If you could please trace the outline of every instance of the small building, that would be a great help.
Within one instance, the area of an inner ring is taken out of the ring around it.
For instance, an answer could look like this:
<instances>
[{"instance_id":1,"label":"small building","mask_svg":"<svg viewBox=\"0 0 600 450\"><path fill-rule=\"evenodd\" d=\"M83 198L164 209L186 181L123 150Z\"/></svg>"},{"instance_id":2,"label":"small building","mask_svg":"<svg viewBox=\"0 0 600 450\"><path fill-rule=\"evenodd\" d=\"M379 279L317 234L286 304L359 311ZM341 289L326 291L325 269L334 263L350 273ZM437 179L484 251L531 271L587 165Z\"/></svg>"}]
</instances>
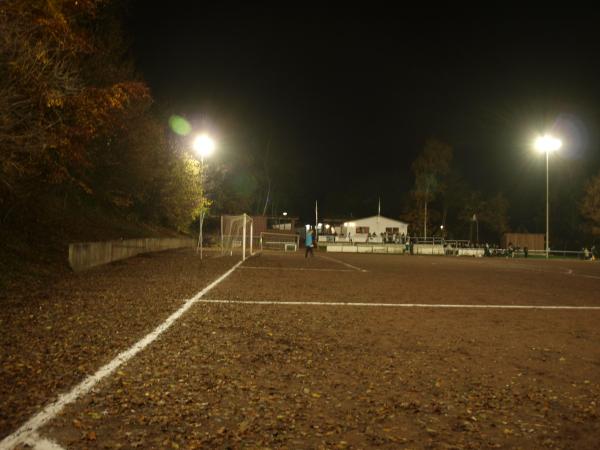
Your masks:
<instances>
[{"instance_id":1,"label":"small building","mask_svg":"<svg viewBox=\"0 0 600 450\"><path fill-rule=\"evenodd\" d=\"M502 237L501 244L502 248L507 248L509 243L515 247L519 247L521 248L528 247L528 250L545 250L545 235L541 233L505 233Z\"/></svg>"},{"instance_id":2,"label":"small building","mask_svg":"<svg viewBox=\"0 0 600 450\"><path fill-rule=\"evenodd\" d=\"M348 237L348 233L353 242L367 241L367 237L373 237L380 238L383 236L389 237L407 235L408 231L408 224L404 222L378 215L366 217L366 218L356 219L343 223L341 230L342 236Z\"/></svg>"},{"instance_id":3,"label":"small building","mask_svg":"<svg viewBox=\"0 0 600 450\"><path fill-rule=\"evenodd\" d=\"M280 216L253 216L254 232L255 236L260 236L261 232L275 233L288 234L292 234L296 233L296 224L298 220L298 217Z\"/></svg>"}]
</instances>

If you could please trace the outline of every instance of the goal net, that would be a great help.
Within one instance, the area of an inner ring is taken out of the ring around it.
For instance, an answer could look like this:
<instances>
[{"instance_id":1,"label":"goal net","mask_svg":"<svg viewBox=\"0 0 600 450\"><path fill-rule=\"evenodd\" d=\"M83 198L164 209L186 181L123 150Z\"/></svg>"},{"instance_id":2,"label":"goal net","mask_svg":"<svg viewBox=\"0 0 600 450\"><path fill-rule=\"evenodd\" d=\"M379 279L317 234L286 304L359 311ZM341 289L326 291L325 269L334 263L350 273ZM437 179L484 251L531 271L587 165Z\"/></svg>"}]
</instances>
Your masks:
<instances>
[{"instance_id":1,"label":"goal net","mask_svg":"<svg viewBox=\"0 0 600 450\"><path fill-rule=\"evenodd\" d=\"M299 246L299 236L296 234L288 234L278 233L260 232L260 246L261 250L293 251L297 250Z\"/></svg>"},{"instance_id":2,"label":"goal net","mask_svg":"<svg viewBox=\"0 0 600 450\"><path fill-rule=\"evenodd\" d=\"M240 215L226 215L221 217L221 242L222 254L234 255L235 254L240 255L244 259L253 254L253 221L251 217L245 214Z\"/></svg>"}]
</instances>

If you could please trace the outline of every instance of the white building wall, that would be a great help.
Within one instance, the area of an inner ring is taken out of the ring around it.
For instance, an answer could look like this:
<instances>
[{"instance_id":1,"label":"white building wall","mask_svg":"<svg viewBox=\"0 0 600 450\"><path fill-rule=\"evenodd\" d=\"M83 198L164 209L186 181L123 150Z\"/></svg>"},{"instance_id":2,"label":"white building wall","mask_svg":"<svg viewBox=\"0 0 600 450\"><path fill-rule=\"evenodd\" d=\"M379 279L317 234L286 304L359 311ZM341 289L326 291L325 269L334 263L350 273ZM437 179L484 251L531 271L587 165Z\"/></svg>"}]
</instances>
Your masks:
<instances>
[{"instance_id":1,"label":"white building wall","mask_svg":"<svg viewBox=\"0 0 600 450\"><path fill-rule=\"evenodd\" d=\"M381 216L373 216L365 218L353 220L349 222L347 227L343 230L345 233L350 232L352 236L357 236L356 229L360 227L369 227L369 234L375 233L378 236L386 231L386 228L399 228L399 234L407 234L408 224Z\"/></svg>"}]
</instances>

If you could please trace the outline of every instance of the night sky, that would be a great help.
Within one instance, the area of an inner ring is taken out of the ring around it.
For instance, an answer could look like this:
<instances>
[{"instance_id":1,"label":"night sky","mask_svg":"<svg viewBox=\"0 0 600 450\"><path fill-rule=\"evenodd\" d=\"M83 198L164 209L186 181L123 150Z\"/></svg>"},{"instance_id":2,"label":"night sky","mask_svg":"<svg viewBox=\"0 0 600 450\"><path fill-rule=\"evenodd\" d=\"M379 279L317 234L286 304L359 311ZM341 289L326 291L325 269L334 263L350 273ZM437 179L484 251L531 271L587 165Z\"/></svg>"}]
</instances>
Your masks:
<instances>
[{"instance_id":1,"label":"night sky","mask_svg":"<svg viewBox=\"0 0 600 450\"><path fill-rule=\"evenodd\" d=\"M218 158L241 152L262 152L269 144L276 171L282 172L277 188L287 190L290 204L277 207L307 219L313 216L315 198L324 217L343 217L376 214L378 197L382 198L382 215L398 217L413 182L409 167L428 137L436 137L453 145L456 165L472 188L490 195L502 191L511 203L511 225L536 227L545 213L545 159L529 147L538 132L553 131L564 140L564 150L551 160L551 187L556 203L573 202L584 180L599 170L600 87L598 17L588 13L573 17L561 10L552 16L536 11L470 11L469 15L453 10L403 10L332 8L300 3L277 9L270 6L198 5L194 2L157 3L138 1L131 4L126 25L138 71L150 86L157 105L169 112L183 115L199 128L210 127L223 149Z\"/></svg>"}]
</instances>

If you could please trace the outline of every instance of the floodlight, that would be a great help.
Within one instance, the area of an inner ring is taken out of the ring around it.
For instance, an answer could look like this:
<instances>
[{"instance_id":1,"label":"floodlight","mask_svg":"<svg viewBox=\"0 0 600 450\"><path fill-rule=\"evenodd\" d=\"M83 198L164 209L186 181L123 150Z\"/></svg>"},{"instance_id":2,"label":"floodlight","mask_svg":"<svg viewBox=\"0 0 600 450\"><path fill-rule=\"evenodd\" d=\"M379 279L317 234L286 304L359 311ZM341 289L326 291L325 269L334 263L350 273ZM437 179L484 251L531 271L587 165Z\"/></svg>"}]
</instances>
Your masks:
<instances>
[{"instance_id":1,"label":"floodlight","mask_svg":"<svg viewBox=\"0 0 600 450\"><path fill-rule=\"evenodd\" d=\"M562 145L561 140L554 137L550 135L545 135L537 138L535 142L535 148L539 151L543 153L550 153L559 149Z\"/></svg>"},{"instance_id":2,"label":"floodlight","mask_svg":"<svg viewBox=\"0 0 600 450\"><path fill-rule=\"evenodd\" d=\"M197 154L203 158L210 156L214 152L215 144L214 140L207 135L203 134L196 137L193 143L193 147Z\"/></svg>"}]
</instances>

